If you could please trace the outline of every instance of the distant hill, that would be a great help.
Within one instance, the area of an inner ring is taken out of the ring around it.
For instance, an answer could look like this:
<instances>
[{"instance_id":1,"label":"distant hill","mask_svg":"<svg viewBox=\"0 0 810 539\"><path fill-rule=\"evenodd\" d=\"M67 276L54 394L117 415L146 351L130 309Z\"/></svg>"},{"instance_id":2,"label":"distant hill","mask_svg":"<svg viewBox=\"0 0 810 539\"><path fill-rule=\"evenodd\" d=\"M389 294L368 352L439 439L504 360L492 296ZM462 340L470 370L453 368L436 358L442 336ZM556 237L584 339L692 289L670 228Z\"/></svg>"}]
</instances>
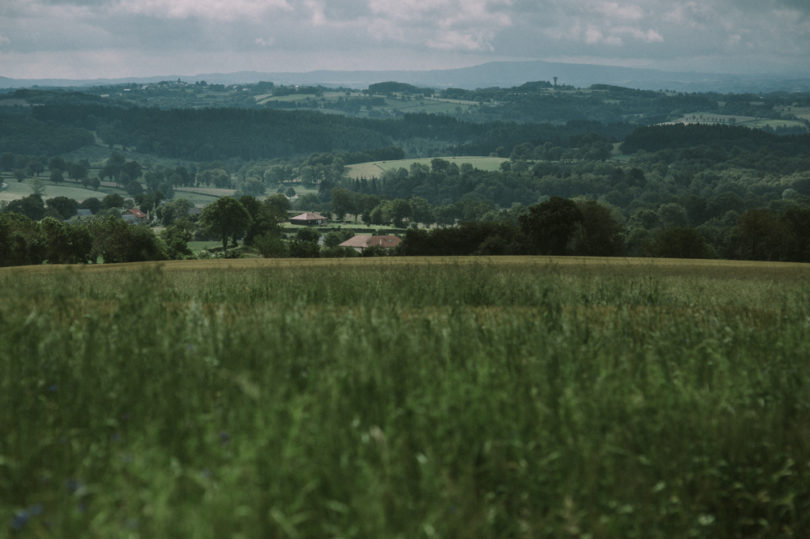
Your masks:
<instances>
[{"instance_id":1,"label":"distant hill","mask_svg":"<svg viewBox=\"0 0 810 539\"><path fill-rule=\"evenodd\" d=\"M81 87L128 83L148 83L180 79L189 82L205 81L220 84L255 83L263 80L286 85L293 84L336 86L350 88L365 88L372 84L391 81L424 87L439 88L454 87L468 89L517 86L530 81L553 81L556 76L559 84L581 87L587 87L593 84L607 84L647 90L667 90L695 92L745 93L810 91L810 72L790 77L782 75L749 75L668 71L609 66L528 61L524 62L493 62L467 68L421 71L333 71L325 70L296 73L267 73L248 71L229 73L213 73L188 76L168 75L164 76L81 80L57 79L13 79L0 77L0 88L45 87Z\"/></svg>"}]
</instances>

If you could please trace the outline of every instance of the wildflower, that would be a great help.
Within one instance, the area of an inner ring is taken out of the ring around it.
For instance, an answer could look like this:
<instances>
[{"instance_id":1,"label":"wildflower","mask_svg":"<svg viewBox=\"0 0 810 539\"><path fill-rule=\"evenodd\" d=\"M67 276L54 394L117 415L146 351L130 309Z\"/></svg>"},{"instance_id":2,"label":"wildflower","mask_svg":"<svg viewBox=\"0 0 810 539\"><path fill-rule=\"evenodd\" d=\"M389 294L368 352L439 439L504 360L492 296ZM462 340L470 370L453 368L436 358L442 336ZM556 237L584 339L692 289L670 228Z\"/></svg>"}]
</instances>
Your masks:
<instances>
[{"instance_id":1,"label":"wildflower","mask_svg":"<svg viewBox=\"0 0 810 539\"><path fill-rule=\"evenodd\" d=\"M70 494L77 494L80 490L84 488L84 484L80 481L76 479L68 479L66 482L66 486Z\"/></svg>"},{"instance_id":2,"label":"wildflower","mask_svg":"<svg viewBox=\"0 0 810 539\"><path fill-rule=\"evenodd\" d=\"M22 510L15 514L11 526L15 530L21 530L31 518L40 514L43 512L43 508L41 504L36 504L28 508Z\"/></svg>"}]
</instances>

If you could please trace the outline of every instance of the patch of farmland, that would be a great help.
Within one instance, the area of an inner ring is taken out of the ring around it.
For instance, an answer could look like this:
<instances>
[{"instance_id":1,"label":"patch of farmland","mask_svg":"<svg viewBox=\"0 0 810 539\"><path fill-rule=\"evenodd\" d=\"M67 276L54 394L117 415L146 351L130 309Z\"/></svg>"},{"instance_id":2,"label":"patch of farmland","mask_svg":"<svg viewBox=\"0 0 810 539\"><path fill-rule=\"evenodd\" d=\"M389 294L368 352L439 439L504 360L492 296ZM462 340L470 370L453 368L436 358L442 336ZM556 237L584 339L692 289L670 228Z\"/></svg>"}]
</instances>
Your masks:
<instances>
[{"instance_id":1,"label":"patch of farmland","mask_svg":"<svg viewBox=\"0 0 810 539\"><path fill-rule=\"evenodd\" d=\"M450 103L456 105L460 105L475 106L479 104L478 102L474 101L457 99L441 98L430 97L425 99L428 101L432 101L446 103Z\"/></svg>"},{"instance_id":2,"label":"patch of farmland","mask_svg":"<svg viewBox=\"0 0 810 539\"><path fill-rule=\"evenodd\" d=\"M806 121L810 121L810 107L791 107L790 112L796 117Z\"/></svg>"},{"instance_id":3,"label":"patch of farmland","mask_svg":"<svg viewBox=\"0 0 810 539\"><path fill-rule=\"evenodd\" d=\"M743 125L747 127L761 129L784 129L807 128L806 124L802 121L782 119L758 119L741 125Z\"/></svg>"},{"instance_id":4,"label":"patch of farmland","mask_svg":"<svg viewBox=\"0 0 810 539\"><path fill-rule=\"evenodd\" d=\"M309 99L318 99L317 94L293 94L281 96L274 96L272 94L268 95L260 96L255 97L257 104L262 105L272 102L298 102L305 101Z\"/></svg>"},{"instance_id":5,"label":"patch of farmland","mask_svg":"<svg viewBox=\"0 0 810 539\"><path fill-rule=\"evenodd\" d=\"M110 192L114 192L125 193L119 189L103 189L98 191L86 188L69 182L55 183L43 181L44 190L43 199L48 199L61 196L73 199L80 202L90 198L102 198ZM26 197L33 193L32 180L28 179L18 183L16 179L3 177L2 181L7 186L0 191L0 201L11 201Z\"/></svg>"},{"instance_id":6,"label":"patch of farmland","mask_svg":"<svg viewBox=\"0 0 810 539\"><path fill-rule=\"evenodd\" d=\"M674 124L682 123L685 124L724 125L741 125L758 120L758 118L750 116L728 115L700 112L686 114L675 120L667 123Z\"/></svg>"},{"instance_id":7,"label":"patch of farmland","mask_svg":"<svg viewBox=\"0 0 810 539\"><path fill-rule=\"evenodd\" d=\"M402 113L421 113L444 114L450 114L467 111L472 107L477 106L477 103L468 101L418 97L413 99L386 99L387 108Z\"/></svg>"},{"instance_id":8,"label":"patch of farmland","mask_svg":"<svg viewBox=\"0 0 810 539\"><path fill-rule=\"evenodd\" d=\"M806 128L806 124L803 121L777 118L764 118L751 116L729 115L696 112L683 115L679 118L666 124L676 124L680 123L687 124L720 125L740 126L756 129L783 129ZM796 117L801 117L797 113Z\"/></svg>"},{"instance_id":9,"label":"patch of farmland","mask_svg":"<svg viewBox=\"0 0 810 539\"><path fill-rule=\"evenodd\" d=\"M233 196L237 190L225 188L213 188L191 187L179 187L174 189L176 193L188 193L202 195L210 197L218 197Z\"/></svg>"},{"instance_id":10,"label":"patch of farmland","mask_svg":"<svg viewBox=\"0 0 810 539\"><path fill-rule=\"evenodd\" d=\"M401 168L409 169L412 164L418 163L429 167L433 158L416 158L399 160L370 162L350 165L346 168L348 177L353 179L368 178L379 178L386 170L395 170ZM465 156L463 157L441 157L439 158L456 164L459 166L466 163L470 164L474 168L487 171L494 171L498 170L503 162L508 159L498 157L472 156Z\"/></svg>"}]
</instances>

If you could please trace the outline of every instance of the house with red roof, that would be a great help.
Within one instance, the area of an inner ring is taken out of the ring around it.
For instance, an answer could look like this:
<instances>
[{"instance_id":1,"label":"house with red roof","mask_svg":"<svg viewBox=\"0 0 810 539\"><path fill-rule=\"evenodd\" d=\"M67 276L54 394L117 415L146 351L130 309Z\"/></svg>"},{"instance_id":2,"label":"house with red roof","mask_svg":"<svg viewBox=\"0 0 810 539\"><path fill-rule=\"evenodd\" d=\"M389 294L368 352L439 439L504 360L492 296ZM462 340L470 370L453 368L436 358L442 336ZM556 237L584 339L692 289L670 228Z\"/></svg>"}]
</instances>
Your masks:
<instances>
[{"instance_id":1,"label":"house with red roof","mask_svg":"<svg viewBox=\"0 0 810 539\"><path fill-rule=\"evenodd\" d=\"M149 222L149 215L136 208L132 208L123 213L122 218L124 221L130 224L143 224Z\"/></svg>"},{"instance_id":2,"label":"house with red roof","mask_svg":"<svg viewBox=\"0 0 810 539\"><path fill-rule=\"evenodd\" d=\"M292 224L303 225L321 225L327 223L327 218L317 213L311 212L306 212L289 219Z\"/></svg>"},{"instance_id":3,"label":"house with red roof","mask_svg":"<svg viewBox=\"0 0 810 539\"><path fill-rule=\"evenodd\" d=\"M366 248L377 247L387 249L392 249L400 245L402 241L399 237L392 235L356 235L338 245L341 247L353 248L358 252L363 252Z\"/></svg>"}]
</instances>

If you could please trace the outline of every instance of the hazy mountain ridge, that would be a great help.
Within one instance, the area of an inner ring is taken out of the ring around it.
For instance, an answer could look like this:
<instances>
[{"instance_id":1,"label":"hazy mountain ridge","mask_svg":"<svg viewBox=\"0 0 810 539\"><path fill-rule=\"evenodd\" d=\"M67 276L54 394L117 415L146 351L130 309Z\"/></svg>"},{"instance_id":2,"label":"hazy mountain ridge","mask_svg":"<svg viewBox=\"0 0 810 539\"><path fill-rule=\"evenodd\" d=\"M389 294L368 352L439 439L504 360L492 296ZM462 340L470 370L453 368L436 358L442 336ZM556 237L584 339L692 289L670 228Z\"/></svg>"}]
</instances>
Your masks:
<instances>
[{"instance_id":1,"label":"hazy mountain ridge","mask_svg":"<svg viewBox=\"0 0 810 539\"><path fill-rule=\"evenodd\" d=\"M364 88L373 83L392 80L426 87L439 88L454 87L468 89L517 86L526 82L541 80L552 81L556 77L559 84L584 87L594 84L609 84L637 89L732 93L785 92L810 91L810 74L784 75L678 72L622 67L530 61L526 62L493 62L466 68L418 71L336 71L324 70L296 73L287 72L269 73L250 71L185 75L76 80L68 79L16 79L0 77L0 88L51 87L82 87L130 83L154 83L159 81L180 79L187 82L206 81L210 83L227 84L252 83L267 81L285 85L297 84L334 86L350 88Z\"/></svg>"}]
</instances>

